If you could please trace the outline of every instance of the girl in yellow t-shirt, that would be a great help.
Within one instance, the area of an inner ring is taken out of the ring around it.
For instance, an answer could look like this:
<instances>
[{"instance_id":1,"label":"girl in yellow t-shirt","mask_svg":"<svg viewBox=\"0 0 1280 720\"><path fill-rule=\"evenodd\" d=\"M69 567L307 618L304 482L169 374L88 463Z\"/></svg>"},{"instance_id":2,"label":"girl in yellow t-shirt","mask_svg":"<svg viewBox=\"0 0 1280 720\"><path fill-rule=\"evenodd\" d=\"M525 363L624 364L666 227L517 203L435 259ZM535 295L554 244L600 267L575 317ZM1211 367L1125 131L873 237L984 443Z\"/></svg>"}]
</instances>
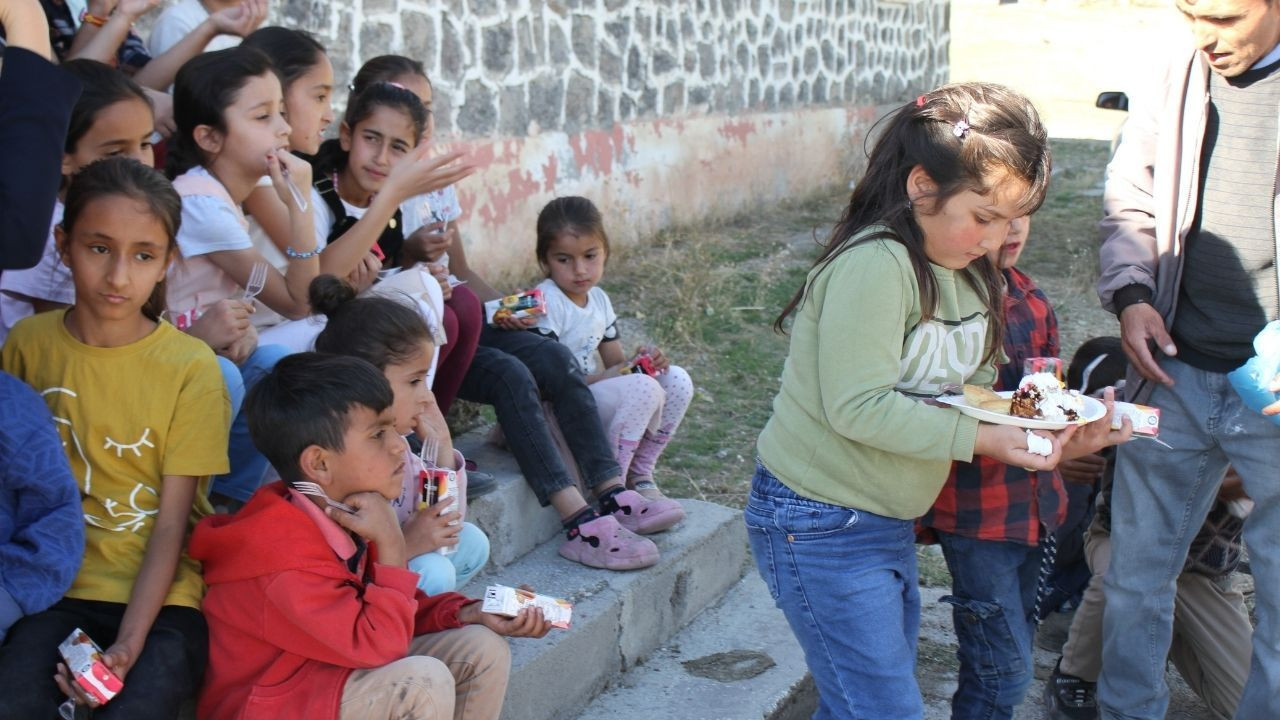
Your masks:
<instances>
[{"instance_id":1,"label":"girl in yellow t-shirt","mask_svg":"<svg viewBox=\"0 0 1280 720\"><path fill-rule=\"evenodd\" d=\"M161 174L128 158L108 158L84 168L69 185L63 222L56 232L59 254L72 273L76 301L70 308L34 315L15 326L0 354L0 366L38 390L49 406L80 489L86 536L84 561L67 595L49 610L26 617L13 626L0 650L0 696L6 698L0 717L51 717L68 694L77 702L89 702L59 662L57 645L78 627L105 648L104 662L124 683L123 691L94 714L100 718L172 718L200 685L207 654L207 627L199 609L203 588L198 566L184 551L187 532L208 510L207 477L227 470L229 403L216 359L206 344L159 321L164 299L163 278L174 254L181 199Z\"/></svg>"}]
</instances>

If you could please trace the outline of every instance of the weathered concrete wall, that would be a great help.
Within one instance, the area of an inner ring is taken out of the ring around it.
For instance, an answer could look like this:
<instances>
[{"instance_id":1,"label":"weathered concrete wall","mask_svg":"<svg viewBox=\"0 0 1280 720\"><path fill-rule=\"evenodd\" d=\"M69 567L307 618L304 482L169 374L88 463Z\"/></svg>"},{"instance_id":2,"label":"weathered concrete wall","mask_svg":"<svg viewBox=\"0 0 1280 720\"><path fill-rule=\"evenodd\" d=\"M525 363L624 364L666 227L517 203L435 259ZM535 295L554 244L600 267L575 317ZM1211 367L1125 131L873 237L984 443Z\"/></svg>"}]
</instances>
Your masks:
<instances>
[{"instance_id":1,"label":"weathered concrete wall","mask_svg":"<svg viewBox=\"0 0 1280 720\"><path fill-rule=\"evenodd\" d=\"M668 224L739 211L846 179L873 107L902 101L945 81L948 75L948 0L351 0L283 0L274 10L276 22L313 31L327 44L343 85L364 59L392 51L421 59L434 83L436 118L441 140L470 149L481 170L461 187L470 250L497 274L512 274L531 264L532 222L543 203L558 194L578 193L593 197L605 212L615 241L625 243Z\"/></svg>"}]
</instances>

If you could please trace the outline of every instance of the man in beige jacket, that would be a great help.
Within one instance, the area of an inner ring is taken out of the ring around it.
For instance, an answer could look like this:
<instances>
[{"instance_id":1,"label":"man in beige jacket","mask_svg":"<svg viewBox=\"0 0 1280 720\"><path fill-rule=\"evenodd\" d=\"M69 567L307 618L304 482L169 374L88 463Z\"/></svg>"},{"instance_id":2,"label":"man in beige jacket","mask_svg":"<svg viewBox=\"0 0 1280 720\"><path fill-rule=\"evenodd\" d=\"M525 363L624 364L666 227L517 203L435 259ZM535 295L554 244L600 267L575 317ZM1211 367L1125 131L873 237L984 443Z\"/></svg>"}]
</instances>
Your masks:
<instances>
[{"instance_id":1,"label":"man in beige jacket","mask_svg":"<svg viewBox=\"0 0 1280 720\"><path fill-rule=\"evenodd\" d=\"M1253 336L1280 313L1277 249L1277 178L1280 150L1280 0L1176 0L1193 31L1195 48L1177 54L1149 98L1139 98L1107 174L1099 291L1104 306L1118 314L1125 348L1132 366L1127 398L1161 408L1161 437L1171 448L1140 440L1119 447L1112 510L1112 564L1105 581L1104 651L1098 697L1104 719L1164 718L1169 700L1163 672L1170 645L1175 583L1193 536L1204 521L1228 463L1236 468L1257 508L1244 527L1257 589L1257 618L1250 672L1236 715L1241 720L1280 717L1280 426L1244 406L1225 376L1250 356Z\"/></svg>"}]
</instances>

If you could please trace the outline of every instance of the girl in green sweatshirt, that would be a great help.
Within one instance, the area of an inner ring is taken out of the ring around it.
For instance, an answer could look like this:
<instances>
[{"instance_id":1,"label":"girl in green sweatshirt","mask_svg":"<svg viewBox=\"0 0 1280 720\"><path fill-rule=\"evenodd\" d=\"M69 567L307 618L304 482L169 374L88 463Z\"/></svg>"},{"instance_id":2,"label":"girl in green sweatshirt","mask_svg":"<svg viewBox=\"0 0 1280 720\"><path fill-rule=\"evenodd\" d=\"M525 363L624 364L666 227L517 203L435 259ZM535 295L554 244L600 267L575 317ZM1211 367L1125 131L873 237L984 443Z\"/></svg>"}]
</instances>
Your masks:
<instances>
[{"instance_id":1,"label":"girl in green sweatshirt","mask_svg":"<svg viewBox=\"0 0 1280 720\"><path fill-rule=\"evenodd\" d=\"M919 718L924 710L914 676L919 610L913 522L932 506L953 462L983 454L1020 467L1049 470L1061 459L1070 430L1051 437L1054 451L1047 457L1029 453L1024 429L987 424L927 402L950 384L992 384L1002 330L1002 276L985 255L1004 241L1010 220L1035 211L1043 200L1051 171L1047 135L1030 101L1003 87L986 84L953 84L921 96L891 115L828 245L777 323L793 315L791 344L773 414L758 440L759 462L744 516L757 566L804 649L821 700L814 718ZM1078 455L1083 436L1068 449Z\"/></svg>"}]
</instances>

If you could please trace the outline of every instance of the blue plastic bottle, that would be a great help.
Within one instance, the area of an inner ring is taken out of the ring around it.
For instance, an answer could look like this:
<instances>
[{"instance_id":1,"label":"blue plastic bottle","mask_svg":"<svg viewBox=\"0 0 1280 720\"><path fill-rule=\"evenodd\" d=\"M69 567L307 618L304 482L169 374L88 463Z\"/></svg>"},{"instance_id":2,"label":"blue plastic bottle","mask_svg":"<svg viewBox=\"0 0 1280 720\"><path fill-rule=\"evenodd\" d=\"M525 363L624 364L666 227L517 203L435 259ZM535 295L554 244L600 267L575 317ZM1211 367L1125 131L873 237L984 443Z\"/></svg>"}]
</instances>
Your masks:
<instances>
[{"instance_id":1,"label":"blue plastic bottle","mask_svg":"<svg viewBox=\"0 0 1280 720\"><path fill-rule=\"evenodd\" d=\"M1280 321L1274 321L1267 324L1255 338L1253 343L1256 355L1240 367L1228 374L1228 378L1247 406L1256 411L1261 412L1263 408L1280 400L1280 394L1269 390L1280 372ZM1280 425L1280 414L1270 418L1275 424Z\"/></svg>"}]
</instances>

